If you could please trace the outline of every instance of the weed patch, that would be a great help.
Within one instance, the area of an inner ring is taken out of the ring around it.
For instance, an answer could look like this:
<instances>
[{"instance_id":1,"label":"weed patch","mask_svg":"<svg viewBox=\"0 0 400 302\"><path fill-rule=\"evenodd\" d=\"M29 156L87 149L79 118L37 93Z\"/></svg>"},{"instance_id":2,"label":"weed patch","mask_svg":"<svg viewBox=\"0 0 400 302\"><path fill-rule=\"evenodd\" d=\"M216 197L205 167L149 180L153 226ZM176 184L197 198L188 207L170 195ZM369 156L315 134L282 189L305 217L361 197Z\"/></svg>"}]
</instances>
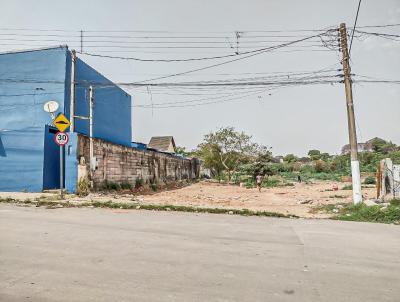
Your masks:
<instances>
[{"instance_id":1,"label":"weed patch","mask_svg":"<svg viewBox=\"0 0 400 302\"><path fill-rule=\"evenodd\" d=\"M19 204L34 204L32 205L54 208L60 207L71 208L94 207L94 208L127 209L137 209L157 211L165 211L188 212L202 213L221 214L226 214L246 216L276 217L285 218L299 218L295 215L288 215L274 212L262 211L254 211L246 209L235 209L213 208L206 208L186 206L172 205L165 204L165 205L148 204L130 203L120 203L111 201L102 202L96 201L80 203L60 203L43 200L33 202L30 200L17 200L10 198L6 198L4 199L0 199L0 202Z\"/></svg>"},{"instance_id":2,"label":"weed patch","mask_svg":"<svg viewBox=\"0 0 400 302\"><path fill-rule=\"evenodd\" d=\"M350 184L344 186L343 185L342 190L352 190L352 185Z\"/></svg>"},{"instance_id":3,"label":"weed patch","mask_svg":"<svg viewBox=\"0 0 400 302\"><path fill-rule=\"evenodd\" d=\"M335 216L331 218L336 220L353 221L370 222L383 223L387 223L400 224L400 200L393 200L388 206L376 205L372 206L368 206L363 203L357 205L351 204L342 204L338 205L333 204L316 207L312 208L312 212L322 212L329 213Z\"/></svg>"}]
</instances>

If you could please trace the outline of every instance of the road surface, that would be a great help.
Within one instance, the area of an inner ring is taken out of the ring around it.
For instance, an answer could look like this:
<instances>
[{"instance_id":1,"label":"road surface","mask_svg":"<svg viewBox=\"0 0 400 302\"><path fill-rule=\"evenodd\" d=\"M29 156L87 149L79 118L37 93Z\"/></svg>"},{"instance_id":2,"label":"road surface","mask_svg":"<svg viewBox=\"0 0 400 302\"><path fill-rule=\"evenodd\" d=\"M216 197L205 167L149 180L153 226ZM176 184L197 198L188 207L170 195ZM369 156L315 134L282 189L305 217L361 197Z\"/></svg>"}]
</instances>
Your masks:
<instances>
[{"instance_id":1,"label":"road surface","mask_svg":"<svg viewBox=\"0 0 400 302\"><path fill-rule=\"evenodd\" d=\"M326 220L305 220L234 216L225 215L105 209L49 209L0 205L0 301L69 301L300 301L400 301L400 227L392 225L343 222Z\"/></svg>"}]
</instances>

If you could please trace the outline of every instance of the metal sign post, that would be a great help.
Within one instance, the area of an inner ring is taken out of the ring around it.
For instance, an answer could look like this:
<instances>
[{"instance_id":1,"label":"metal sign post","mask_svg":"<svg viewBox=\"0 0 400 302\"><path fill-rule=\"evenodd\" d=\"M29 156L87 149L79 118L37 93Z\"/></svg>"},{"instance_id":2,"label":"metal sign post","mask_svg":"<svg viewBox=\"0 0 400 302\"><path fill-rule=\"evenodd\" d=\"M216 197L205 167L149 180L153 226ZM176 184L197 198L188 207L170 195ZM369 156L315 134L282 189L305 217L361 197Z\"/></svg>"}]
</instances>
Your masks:
<instances>
[{"instance_id":1,"label":"metal sign post","mask_svg":"<svg viewBox=\"0 0 400 302\"><path fill-rule=\"evenodd\" d=\"M60 145L60 196L62 200L64 197L63 190L64 188L63 184L64 180L63 173L63 145Z\"/></svg>"},{"instance_id":2,"label":"metal sign post","mask_svg":"<svg viewBox=\"0 0 400 302\"><path fill-rule=\"evenodd\" d=\"M59 145L60 147L60 196L63 200L64 196L64 184L63 186L64 180L64 145L65 145L69 142L69 138L68 134L61 131L55 134L54 139L55 143ZM54 125L61 130L66 130L65 125L64 123L62 129L58 127L56 122L55 121ZM69 122L68 120L66 121L68 125L67 127L69 126Z\"/></svg>"}]
</instances>

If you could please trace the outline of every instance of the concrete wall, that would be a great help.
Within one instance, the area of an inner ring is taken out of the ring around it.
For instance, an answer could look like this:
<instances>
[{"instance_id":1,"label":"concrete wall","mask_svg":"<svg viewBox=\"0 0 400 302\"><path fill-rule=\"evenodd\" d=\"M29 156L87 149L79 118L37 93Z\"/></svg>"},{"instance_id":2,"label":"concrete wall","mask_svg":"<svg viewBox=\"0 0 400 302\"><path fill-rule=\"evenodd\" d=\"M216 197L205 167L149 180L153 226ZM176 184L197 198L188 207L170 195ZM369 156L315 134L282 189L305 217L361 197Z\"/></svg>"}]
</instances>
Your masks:
<instances>
[{"instance_id":1,"label":"concrete wall","mask_svg":"<svg viewBox=\"0 0 400 302\"><path fill-rule=\"evenodd\" d=\"M199 177L199 163L197 159L186 159L173 155L147 150L146 151L120 145L113 144L99 139L94 139L94 153L98 161L98 167L93 176L94 187L100 187L105 180L116 183L130 183L133 187L137 178L143 179L146 183L150 183L155 180L159 183L165 183L187 179L195 179ZM89 160L89 139L85 136L79 135L78 140L78 158L84 157L88 168Z\"/></svg>"}]
</instances>

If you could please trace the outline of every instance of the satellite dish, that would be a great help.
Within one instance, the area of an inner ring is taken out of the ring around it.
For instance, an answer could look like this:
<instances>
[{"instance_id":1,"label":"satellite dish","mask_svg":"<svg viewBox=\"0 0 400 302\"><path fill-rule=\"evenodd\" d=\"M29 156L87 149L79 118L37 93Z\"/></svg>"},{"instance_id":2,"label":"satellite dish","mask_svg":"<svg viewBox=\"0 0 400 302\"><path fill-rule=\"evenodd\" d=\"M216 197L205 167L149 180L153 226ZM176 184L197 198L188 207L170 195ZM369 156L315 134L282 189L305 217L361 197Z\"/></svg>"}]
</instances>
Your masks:
<instances>
[{"instance_id":1,"label":"satellite dish","mask_svg":"<svg viewBox=\"0 0 400 302\"><path fill-rule=\"evenodd\" d=\"M59 107L59 105L57 101L49 101L45 103L43 108L45 112L47 112L51 114L57 111Z\"/></svg>"}]
</instances>

